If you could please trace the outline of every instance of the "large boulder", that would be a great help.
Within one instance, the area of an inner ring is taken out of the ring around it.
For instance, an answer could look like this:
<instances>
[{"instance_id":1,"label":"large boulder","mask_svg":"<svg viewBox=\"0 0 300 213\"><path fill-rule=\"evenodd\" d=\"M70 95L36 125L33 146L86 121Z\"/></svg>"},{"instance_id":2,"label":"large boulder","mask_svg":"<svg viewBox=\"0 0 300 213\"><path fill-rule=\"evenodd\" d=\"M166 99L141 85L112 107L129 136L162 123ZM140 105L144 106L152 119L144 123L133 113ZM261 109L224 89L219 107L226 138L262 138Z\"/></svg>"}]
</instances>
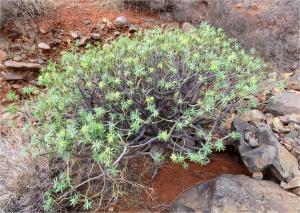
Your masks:
<instances>
[{"instance_id":1,"label":"large boulder","mask_svg":"<svg viewBox=\"0 0 300 213\"><path fill-rule=\"evenodd\" d=\"M266 110L270 112L274 115L281 115L296 114L300 114L300 93L292 92L285 92L278 96L274 96L272 99L268 104Z\"/></svg>"},{"instance_id":2,"label":"large boulder","mask_svg":"<svg viewBox=\"0 0 300 213\"><path fill-rule=\"evenodd\" d=\"M292 213L296 213L300 212L300 197L284 190L278 185L269 181L257 180L241 175L233 176L235 175L222 175L214 179L201 184L183 193L182 196L177 199L171 207L171 212L176 212L180 213L189 212L197 212L218 213L222 212L226 213L249 212L269 212L276 213L274 212L282 213L287 212Z\"/></svg>"},{"instance_id":3,"label":"large boulder","mask_svg":"<svg viewBox=\"0 0 300 213\"><path fill-rule=\"evenodd\" d=\"M233 127L240 133L240 137L239 141L235 143L236 148L240 154L243 162L250 172L264 172L271 171L273 176L280 181L289 180L296 176L300 176L300 172L298 168L298 163L296 158L282 145L280 143L269 126L267 124L259 122L252 122L253 126L248 123L240 120L234 120ZM251 135L257 140L259 145L257 147L253 147L246 139L245 135Z\"/></svg>"}]
</instances>

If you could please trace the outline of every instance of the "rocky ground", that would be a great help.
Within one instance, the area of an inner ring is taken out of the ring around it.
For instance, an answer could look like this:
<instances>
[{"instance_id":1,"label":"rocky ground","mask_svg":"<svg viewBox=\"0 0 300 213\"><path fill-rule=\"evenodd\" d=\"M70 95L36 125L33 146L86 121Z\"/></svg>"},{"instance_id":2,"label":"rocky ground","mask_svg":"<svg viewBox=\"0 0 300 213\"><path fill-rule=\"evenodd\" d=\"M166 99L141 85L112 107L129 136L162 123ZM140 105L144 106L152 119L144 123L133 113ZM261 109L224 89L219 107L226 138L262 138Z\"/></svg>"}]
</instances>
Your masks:
<instances>
[{"instance_id":1,"label":"rocky ground","mask_svg":"<svg viewBox=\"0 0 300 213\"><path fill-rule=\"evenodd\" d=\"M270 72L264 93L257 95L258 107L231 121L231 127L239 132L241 136L239 140L230 142L230 144L240 156L241 160L251 175L235 160L231 161L226 157L212 159L213 166L205 168L194 166L186 172L173 165L161 171L154 186L157 191L161 191L159 201L163 201L169 205L175 199L176 195L200 182L200 184L183 193L171 207L172 212L242 212L299 212L300 194L300 72L299 63L292 60L288 69L281 70L277 72ZM137 31L156 26L169 30L175 27L180 27L185 31L191 31L194 27L191 23L198 23L193 20L189 22L178 22L168 16L162 16L146 12L111 9L111 5L89 0L62 4L52 13L47 16L35 20L34 25L27 23L23 27L10 23L3 29L0 43L0 140L7 136L10 128L8 124L9 114L6 110L8 105L13 104L17 105L27 98L22 92L22 88L29 85L36 85L36 79L40 71L50 60L59 61L61 53L73 46L77 46L79 51L83 51L89 43L93 44L109 42L122 35L133 36ZM13 90L19 96L19 100L13 101L7 99L8 92ZM168 191L173 185L180 184L183 180L190 183L176 189ZM256 7L248 6L253 13L264 7L260 4ZM223 175L216 177L222 173L241 174L247 175L252 177L237 175ZM246 6L235 4L234 9L243 10ZM22 127L22 119L18 119L18 125ZM175 182L176 177L180 180Z\"/></svg>"},{"instance_id":2,"label":"rocky ground","mask_svg":"<svg viewBox=\"0 0 300 213\"><path fill-rule=\"evenodd\" d=\"M270 81L266 87L264 97L270 96L261 109L254 109L244 114L239 118L233 120L232 127L239 132L241 137L238 141L233 141L231 145L238 151L244 164L252 175L252 179L244 176L223 175L207 182L202 183L182 194L172 207L171 212L237 212L299 212L300 210L300 111L300 69L299 68L292 72L277 74L279 73L270 73L268 76ZM279 93L276 84L280 79L286 81L286 89Z\"/></svg>"}]
</instances>

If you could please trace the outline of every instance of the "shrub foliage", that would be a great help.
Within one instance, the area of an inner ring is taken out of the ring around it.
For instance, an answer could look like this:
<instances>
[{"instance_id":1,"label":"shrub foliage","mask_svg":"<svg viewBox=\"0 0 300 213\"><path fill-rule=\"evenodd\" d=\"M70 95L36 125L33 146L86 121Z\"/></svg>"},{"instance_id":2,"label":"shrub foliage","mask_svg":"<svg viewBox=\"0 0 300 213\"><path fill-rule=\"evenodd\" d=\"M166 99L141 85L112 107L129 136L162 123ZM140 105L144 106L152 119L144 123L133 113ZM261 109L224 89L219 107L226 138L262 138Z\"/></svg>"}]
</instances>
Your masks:
<instances>
[{"instance_id":1,"label":"shrub foliage","mask_svg":"<svg viewBox=\"0 0 300 213\"><path fill-rule=\"evenodd\" d=\"M123 36L111 43L96 47L88 47L84 54L73 51L63 54L61 64L50 64L40 77L39 82L47 88L38 98L34 105L35 125L35 133L32 138L32 147L41 150L45 149L54 156L58 156L68 162L74 158L82 158L98 165L97 174L94 178L86 175L77 186L71 173L69 167L55 179L53 190L47 194L46 210L51 210L63 198L69 198L71 207L81 203L85 209L92 207L92 200L86 195L78 194L78 189L82 186L96 180L102 181L105 176L112 181L121 176L121 170L126 160L141 155L149 155L157 162L164 158L163 153L148 151L157 144L167 149L171 160L186 165L187 161L205 164L209 162L208 158L212 151L224 150L223 140L229 137L238 137L234 132L220 137L214 137L222 130L219 124L230 112L238 107L243 99L258 91L260 82L263 78L264 62L242 50L235 40L228 38L221 29L216 29L204 23L193 33L184 33L178 29L168 32L157 29L137 33L133 40ZM107 196L114 196L113 189L103 189ZM103 187L114 188L109 184Z\"/></svg>"}]
</instances>

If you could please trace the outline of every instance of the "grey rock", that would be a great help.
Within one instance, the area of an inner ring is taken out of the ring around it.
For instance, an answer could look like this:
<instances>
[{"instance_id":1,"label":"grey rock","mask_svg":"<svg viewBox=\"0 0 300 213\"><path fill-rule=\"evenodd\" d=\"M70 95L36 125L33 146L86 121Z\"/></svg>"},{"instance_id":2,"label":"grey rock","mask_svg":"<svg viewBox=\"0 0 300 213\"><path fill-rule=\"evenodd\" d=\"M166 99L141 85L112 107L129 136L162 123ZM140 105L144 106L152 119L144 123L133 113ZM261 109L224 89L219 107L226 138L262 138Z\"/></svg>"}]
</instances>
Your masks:
<instances>
[{"instance_id":1,"label":"grey rock","mask_svg":"<svg viewBox=\"0 0 300 213\"><path fill-rule=\"evenodd\" d=\"M126 17L124 16L119 16L115 19L114 24L116 27L123 27L128 25L128 22Z\"/></svg>"},{"instance_id":2,"label":"grey rock","mask_svg":"<svg viewBox=\"0 0 300 213\"><path fill-rule=\"evenodd\" d=\"M41 43L38 43L38 48L42 49L43 50L50 50L51 48L49 45L43 42L39 42Z\"/></svg>"},{"instance_id":3,"label":"grey rock","mask_svg":"<svg viewBox=\"0 0 300 213\"><path fill-rule=\"evenodd\" d=\"M243 162L250 172L259 172L268 171L267 168L272 168L272 174L280 181L288 179L300 175L296 158L282 145L278 141L270 127L264 123L257 122L253 122L253 126L246 122L240 121L233 121L233 127L239 132L241 136L239 142L234 144L241 156ZM260 145L258 147L254 148L248 144L245 139L245 132L251 131L257 140Z\"/></svg>"},{"instance_id":4,"label":"grey rock","mask_svg":"<svg viewBox=\"0 0 300 213\"><path fill-rule=\"evenodd\" d=\"M300 124L300 114L288 114L290 115L280 116L279 118L281 121L282 122L286 124L293 123Z\"/></svg>"},{"instance_id":5,"label":"grey rock","mask_svg":"<svg viewBox=\"0 0 300 213\"><path fill-rule=\"evenodd\" d=\"M40 64L32 63L19 62L13 61L6 61L5 64L4 64L6 68L11 70L18 71L38 71L43 67Z\"/></svg>"},{"instance_id":6,"label":"grey rock","mask_svg":"<svg viewBox=\"0 0 300 213\"><path fill-rule=\"evenodd\" d=\"M268 79L272 80L276 80L278 77L278 73L277 72L273 72L268 74Z\"/></svg>"},{"instance_id":7,"label":"grey rock","mask_svg":"<svg viewBox=\"0 0 300 213\"><path fill-rule=\"evenodd\" d=\"M280 133L287 133L291 130L289 128L284 126L280 119L277 117L273 119L271 126L274 131Z\"/></svg>"},{"instance_id":8,"label":"grey rock","mask_svg":"<svg viewBox=\"0 0 300 213\"><path fill-rule=\"evenodd\" d=\"M246 112L242 115L240 119L247 122L252 121L263 121L267 118L266 117L261 111L254 109L253 110Z\"/></svg>"},{"instance_id":9,"label":"grey rock","mask_svg":"<svg viewBox=\"0 0 300 213\"><path fill-rule=\"evenodd\" d=\"M258 139L261 144L266 144L274 146L277 150L277 153L273 161L272 165L278 173L280 175L281 179L280 180L294 177L300 175L300 172L298 168L298 164L296 158L288 152L289 151L283 147L285 146L282 146L274 135L271 129L266 124L262 123L256 123L256 135Z\"/></svg>"},{"instance_id":10,"label":"grey rock","mask_svg":"<svg viewBox=\"0 0 300 213\"><path fill-rule=\"evenodd\" d=\"M185 32L191 32L196 30L196 27L195 27L191 24L188 22L184 22L182 26L182 31Z\"/></svg>"},{"instance_id":11,"label":"grey rock","mask_svg":"<svg viewBox=\"0 0 300 213\"><path fill-rule=\"evenodd\" d=\"M8 81L21 80L24 78L22 74L13 72L1 72L1 76L5 79L4 80Z\"/></svg>"},{"instance_id":12,"label":"grey rock","mask_svg":"<svg viewBox=\"0 0 300 213\"><path fill-rule=\"evenodd\" d=\"M284 139L290 139L288 138L293 139L294 139L298 137L299 135L298 131L294 130L292 130L287 134L285 135Z\"/></svg>"},{"instance_id":13,"label":"grey rock","mask_svg":"<svg viewBox=\"0 0 300 213\"><path fill-rule=\"evenodd\" d=\"M129 32L132 33L139 31L138 30L138 29L135 25L131 24L129 27Z\"/></svg>"},{"instance_id":14,"label":"grey rock","mask_svg":"<svg viewBox=\"0 0 300 213\"><path fill-rule=\"evenodd\" d=\"M252 174L252 178L256 179L257 180L262 180L263 178L263 173L261 172L255 172Z\"/></svg>"},{"instance_id":15,"label":"grey rock","mask_svg":"<svg viewBox=\"0 0 300 213\"><path fill-rule=\"evenodd\" d=\"M243 162L250 172L259 172L263 171L267 168L271 166L275 158L276 154L276 149L274 146L262 144L262 145L254 149L248 151L241 154L242 160Z\"/></svg>"},{"instance_id":16,"label":"grey rock","mask_svg":"<svg viewBox=\"0 0 300 213\"><path fill-rule=\"evenodd\" d=\"M296 114L300 114L300 93L285 92L280 95L276 96L275 95L272 99L268 104L266 110L272 113L272 114L280 116L281 115Z\"/></svg>"},{"instance_id":17,"label":"grey rock","mask_svg":"<svg viewBox=\"0 0 300 213\"><path fill-rule=\"evenodd\" d=\"M234 141L234 144L240 154L248 151L252 149L252 147L246 142L245 138L245 134L246 130L247 130L252 126L246 122L243 121L238 119L234 119L232 123L233 129L235 129L240 135L240 139L238 141Z\"/></svg>"},{"instance_id":18,"label":"grey rock","mask_svg":"<svg viewBox=\"0 0 300 213\"><path fill-rule=\"evenodd\" d=\"M50 45L57 46L55 45L60 45L62 42L62 40L60 39L53 39L50 44Z\"/></svg>"},{"instance_id":19,"label":"grey rock","mask_svg":"<svg viewBox=\"0 0 300 213\"><path fill-rule=\"evenodd\" d=\"M45 64L45 61L43 59L39 58L40 59L37 59L38 64L42 64L41 65Z\"/></svg>"},{"instance_id":20,"label":"grey rock","mask_svg":"<svg viewBox=\"0 0 300 213\"><path fill-rule=\"evenodd\" d=\"M97 33L91 33L90 35L93 40L101 40L101 35Z\"/></svg>"},{"instance_id":21,"label":"grey rock","mask_svg":"<svg viewBox=\"0 0 300 213\"><path fill-rule=\"evenodd\" d=\"M171 207L171 212L183 213L188 212L216 213L225 212L231 213L240 212L269 212L284 213L282 212L296 213L300 211L300 198L294 194L291 193L284 190L279 186L271 181L257 180L241 175L222 175L214 179L203 183L185 192L175 201Z\"/></svg>"},{"instance_id":22,"label":"grey rock","mask_svg":"<svg viewBox=\"0 0 300 213\"><path fill-rule=\"evenodd\" d=\"M293 146L292 151L291 149L291 153L295 158L299 158L300 156L300 146ZM298 160L299 168L300 170L300 164Z\"/></svg>"}]
</instances>

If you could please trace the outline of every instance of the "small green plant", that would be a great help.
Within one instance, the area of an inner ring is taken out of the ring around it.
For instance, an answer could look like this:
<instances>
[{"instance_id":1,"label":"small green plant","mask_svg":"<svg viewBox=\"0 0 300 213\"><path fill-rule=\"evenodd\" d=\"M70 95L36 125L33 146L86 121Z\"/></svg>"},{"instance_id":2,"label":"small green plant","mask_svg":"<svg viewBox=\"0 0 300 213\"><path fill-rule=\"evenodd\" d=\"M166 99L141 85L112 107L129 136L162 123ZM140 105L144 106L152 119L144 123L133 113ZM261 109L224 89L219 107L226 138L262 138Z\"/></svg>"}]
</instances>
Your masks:
<instances>
[{"instance_id":1,"label":"small green plant","mask_svg":"<svg viewBox=\"0 0 300 213\"><path fill-rule=\"evenodd\" d=\"M157 29L137 33L134 39L121 37L110 44L88 48L84 54L73 51L64 53L60 64L50 63L47 69L42 71L39 82L47 88L34 103L34 115L37 121L34 127L32 150L46 150L66 162L66 169L55 179L51 195L46 203L46 210L51 207L55 199L55 209L64 201L68 201L66 205L70 207L81 204L83 209L91 209L93 200L98 199L102 206L106 206L104 200L115 200L123 193L119 184L123 179L126 159L148 155L157 163L169 156L171 160L187 167L189 161L207 165L211 152L226 150L223 141L230 137L237 140L239 134L227 132L219 125L231 111L239 110L244 99L258 92L260 83L264 78L264 63L251 53L247 54L234 40L227 37L223 31L202 23L199 30L192 33L184 33L179 29L167 32ZM81 183L75 183L77 172L70 169L70 162L77 157L90 166L80 178ZM102 193L90 196L90 187L83 188L84 184L90 186L91 182L96 182ZM168 150L168 154L150 152L151 147L158 144ZM218 132L223 134L217 138ZM98 168L95 173L95 164ZM84 193L80 190L85 189Z\"/></svg>"},{"instance_id":2,"label":"small green plant","mask_svg":"<svg viewBox=\"0 0 300 213\"><path fill-rule=\"evenodd\" d=\"M8 101L14 101L18 100L19 97L18 96L15 91L9 91L11 92L7 93L6 98Z\"/></svg>"},{"instance_id":3,"label":"small green plant","mask_svg":"<svg viewBox=\"0 0 300 213\"><path fill-rule=\"evenodd\" d=\"M36 87L34 86L27 86L22 89L22 93L25 95L31 95L36 91Z\"/></svg>"},{"instance_id":4,"label":"small green plant","mask_svg":"<svg viewBox=\"0 0 300 213\"><path fill-rule=\"evenodd\" d=\"M17 107L13 104L11 104L7 106L5 111L11 114L15 114L17 110Z\"/></svg>"}]
</instances>

